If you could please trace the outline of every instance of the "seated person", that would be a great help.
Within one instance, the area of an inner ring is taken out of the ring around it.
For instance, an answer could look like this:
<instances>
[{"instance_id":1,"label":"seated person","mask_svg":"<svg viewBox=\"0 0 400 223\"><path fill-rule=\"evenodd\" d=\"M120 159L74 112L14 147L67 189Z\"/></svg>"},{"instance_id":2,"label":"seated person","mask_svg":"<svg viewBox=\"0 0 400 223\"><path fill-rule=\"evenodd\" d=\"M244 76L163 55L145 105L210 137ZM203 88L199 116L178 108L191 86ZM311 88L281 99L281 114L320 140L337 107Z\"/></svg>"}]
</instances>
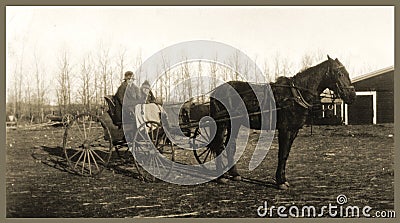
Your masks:
<instances>
[{"instance_id":1,"label":"seated person","mask_svg":"<svg viewBox=\"0 0 400 223\"><path fill-rule=\"evenodd\" d=\"M109 113L112 119L114 124L119 126L120 127L121 127L122 121L122 108L124 101L125 92L129 89L128 91L127 100L129 100L129 104L138 102L137 99L139 95L139 88L134 84L133 80L135 80L134 76L132 71L127 71L124 76L124 80L119 87L116 93L112 98L113 105L111 107L110 105L111 112L109 109Z\"/></svg>"},{"instance_id":2,"label":"seated person","mask_svg":"<svg viewBox=\"0 0 400 223\"><path fill-rule=\"evenodd\" d=\"M156 100L153 94L150 89L150 85L148 81L146 79L142 84L140 88L140 101L143 103L155 103L156 101Z\"/></svg>"}]
</instances>

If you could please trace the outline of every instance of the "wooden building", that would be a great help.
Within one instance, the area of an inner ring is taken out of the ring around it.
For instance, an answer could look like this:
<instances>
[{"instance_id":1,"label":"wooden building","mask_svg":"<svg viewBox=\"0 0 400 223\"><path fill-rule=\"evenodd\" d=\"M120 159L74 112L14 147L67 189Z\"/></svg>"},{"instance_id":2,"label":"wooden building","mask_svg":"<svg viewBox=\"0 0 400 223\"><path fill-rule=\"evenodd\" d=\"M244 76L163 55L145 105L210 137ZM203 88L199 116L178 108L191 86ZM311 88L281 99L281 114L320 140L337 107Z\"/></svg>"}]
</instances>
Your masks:
<instances>
[{"instance_id":1,"label":"wooden building","mask_svg":"<svg viewBox=\"0 0 400 223\"><path fill-rule=\"evenodd\" d=\"M394 67L392 66L382 69L357 77L352 80L352 82L356 90L357 97L354 103L350 105L344 104L344 124L369 124L392 123L394 122Z\"/></svg>"}]
</instances>

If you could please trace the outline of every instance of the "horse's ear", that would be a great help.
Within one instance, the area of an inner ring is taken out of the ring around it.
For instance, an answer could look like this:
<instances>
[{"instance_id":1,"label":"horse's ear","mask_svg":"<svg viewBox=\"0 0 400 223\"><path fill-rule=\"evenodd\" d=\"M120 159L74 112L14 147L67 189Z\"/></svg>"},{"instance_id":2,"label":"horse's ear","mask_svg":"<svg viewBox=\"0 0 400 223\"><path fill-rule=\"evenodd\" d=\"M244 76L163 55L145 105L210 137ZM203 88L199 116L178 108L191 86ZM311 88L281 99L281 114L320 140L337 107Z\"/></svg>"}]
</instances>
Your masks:
<instances>
[{"instance_id":1,"label":"horse's ear","mask_svg":"<svg viewBox=\"0 0 400 223\"><path fill-rule=\"evenodd\" d=\"M344 66L343 65L337 58L335 60L340 66Z\"/></svg>"},{"instance_id":2,"label":"horse's ear","mask_svg":"<svg viewBox=\"0 0 400 223\"><path fill-rule=\"evenodd\" d=\"M327 56L328 60L332 60L328 54Z\"/></svg>"}]
</instances>

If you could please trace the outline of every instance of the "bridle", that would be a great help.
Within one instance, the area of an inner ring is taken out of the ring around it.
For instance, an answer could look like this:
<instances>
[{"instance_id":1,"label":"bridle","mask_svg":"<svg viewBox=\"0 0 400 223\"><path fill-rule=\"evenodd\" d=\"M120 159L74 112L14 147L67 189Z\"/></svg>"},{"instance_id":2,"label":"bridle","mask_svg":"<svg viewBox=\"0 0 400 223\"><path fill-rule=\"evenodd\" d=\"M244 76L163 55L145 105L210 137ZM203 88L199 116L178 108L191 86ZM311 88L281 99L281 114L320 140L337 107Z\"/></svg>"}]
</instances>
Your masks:
<instances>
[{"instance_id":1,"label":"bridle","mask_svg":"<svg viewBox=\"0 0 400 223\"><path fill-rule=\"evenodd\" d=\"M339 96L343 96L344 92L342 91L345 89L355 89L353 85L347 86L349 87L345 86L340 86L339 84L339 80L336 80L335 83L336 90L339 95ZM344 74L338 69L345 68L343 67L345 66L341 65L337 67L337 71L338 70L336 74L337 75L343 76ZM325 74L329 79L329 77L330 73L331 75L331 69L329 65L328 68Z\"/></svg>"}]
</instances>

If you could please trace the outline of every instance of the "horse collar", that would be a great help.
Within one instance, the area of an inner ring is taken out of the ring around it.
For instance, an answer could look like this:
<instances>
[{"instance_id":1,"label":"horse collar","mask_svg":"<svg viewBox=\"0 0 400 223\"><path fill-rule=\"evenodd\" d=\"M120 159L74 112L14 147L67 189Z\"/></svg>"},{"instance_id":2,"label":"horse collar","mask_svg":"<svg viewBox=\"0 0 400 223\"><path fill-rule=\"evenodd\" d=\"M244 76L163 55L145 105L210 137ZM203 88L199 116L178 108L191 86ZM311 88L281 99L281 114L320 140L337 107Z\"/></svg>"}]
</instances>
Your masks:
<instances>
[{"instance_id":1,"label":"horse collar","mask_svg":"<svg viewBox=\"0 0 400 223\"><path fill-rule=\"evenodd\" d=\"M291 86L290 88L295 101L298 104L306 109L310 109L312 106L313 105L309 103L305 100L300 91L295 85L293 80L292 79L290 84Z\"/></svg>"}]
</instances>

